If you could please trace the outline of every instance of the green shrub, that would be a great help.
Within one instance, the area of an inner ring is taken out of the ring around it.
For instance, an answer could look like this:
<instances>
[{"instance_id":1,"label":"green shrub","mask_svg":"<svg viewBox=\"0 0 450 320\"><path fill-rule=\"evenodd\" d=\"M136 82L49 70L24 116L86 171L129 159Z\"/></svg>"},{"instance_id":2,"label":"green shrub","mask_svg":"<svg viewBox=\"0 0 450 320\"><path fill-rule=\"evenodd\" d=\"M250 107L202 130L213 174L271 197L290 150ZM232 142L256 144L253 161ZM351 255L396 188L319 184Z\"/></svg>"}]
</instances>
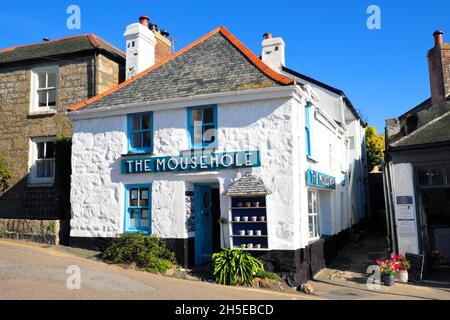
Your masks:
<instances>
[{"instance_id":1,"label":"green shrub","mask_svg":"<svg viewBox=\"0 0 450 320\"><path fill-rule=\"evenodd\" d=\"M259 272L264 272L264 267L262 261L252 256L248 252L241 250L222 249L222 251L212 255L212 261L213 277L217 283L227 285L248 284L252 284L255 274Z\"/></svg>"},{"instance_id":2,"label":"green shrub","mask_svg":"<svg viewBox=\"0 0 450 320\"><path fill-rule=\"evenodd\" d=\"M170 250L164 240L151 236L146 236L140 233L136 233L132 234L124 234L113 241L103 254L104 258L116 263L123 263L128 264L135 263L137 267L144 269L151 272L165 273L169 269L174 267L177 263L174 252Z\"/></svg>"},{"instance_id":3,"label":"green shrub","mask_svg":"<svg viewBox=\"0 0 450 320\"><path fill-rule=\"evenodd\" d=\"M11 185L12 180L12 176L11 171L5 160L1 154L0 155L0 194L1 194L7 190Z\"/></svg>"},{"instance_id":4,"label":"green shrub","mask_svg":"<svg viewBox=\"0 0 450 320\"><path fill-rule=\"evenodd\" d=\"M260 271L256 273L255 277L259 278L264 279L276 280L276 277L274 273L270 272L269 272Z\"/></svg>"}]
</instances>

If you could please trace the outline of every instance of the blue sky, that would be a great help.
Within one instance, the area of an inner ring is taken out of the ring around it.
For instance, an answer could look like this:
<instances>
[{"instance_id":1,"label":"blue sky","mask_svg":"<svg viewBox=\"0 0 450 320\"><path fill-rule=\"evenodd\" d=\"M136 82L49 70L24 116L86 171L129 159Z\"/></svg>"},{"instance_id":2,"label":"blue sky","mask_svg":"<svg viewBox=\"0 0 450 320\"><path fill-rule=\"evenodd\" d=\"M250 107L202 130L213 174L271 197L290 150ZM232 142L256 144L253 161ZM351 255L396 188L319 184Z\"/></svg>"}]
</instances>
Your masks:
<instances>
[{"instance_id":1,"label":"blue sky","mask_svg":"<svg viewBox=\"0 0 450 320\"><path fill-rule=\"evenodd\" d=\"M145 14L161 28L169 31L178 41L176 49L183 47L220 25L224 25L255 53L259 55L262 36L265 32L270 32L275 36L282 36L286 43L286 62L289 67L345 91L355 106L367 118L368 122L383 131L385 119L398 116L430 96L426 53L433 45L432 33L438 28L447 32L444 36L450 43L450 0L413 1L397 0L357 0L335 1L318 0L312 1L250 1L237 0L217 1L139 1L135 0L121 1L61 1L3 1L0 13L0 48L37 42L45 38L53 39L83 33L94 33L124 50L123 32L126 25L136 21L139 16ZM73 4L81 7L81 30L70 30L66 29L67 7ZM373 3L381 8L381 30L370 30L366 27L367 9Z\"/></svg>"}]
</instances>

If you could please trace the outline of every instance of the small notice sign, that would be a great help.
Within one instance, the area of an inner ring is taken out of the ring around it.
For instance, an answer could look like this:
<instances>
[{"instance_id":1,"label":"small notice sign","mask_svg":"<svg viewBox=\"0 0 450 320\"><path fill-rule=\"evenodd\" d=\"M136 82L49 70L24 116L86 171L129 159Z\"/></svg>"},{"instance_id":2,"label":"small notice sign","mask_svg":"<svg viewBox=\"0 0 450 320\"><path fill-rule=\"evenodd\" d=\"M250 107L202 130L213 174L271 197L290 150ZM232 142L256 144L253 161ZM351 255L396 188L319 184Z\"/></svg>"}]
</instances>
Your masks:
<instances>
[{"instance_id":1,"label":"small notice sign","mask_svg":"<svg viewBox=\"0 0 450 320\"><path fill-rule=\"evenodd\" d=\"M396 203L399 205L412 205L413 203L413 197L411 196L397 196L396 199Z\"/></svg>"}]
</instances>

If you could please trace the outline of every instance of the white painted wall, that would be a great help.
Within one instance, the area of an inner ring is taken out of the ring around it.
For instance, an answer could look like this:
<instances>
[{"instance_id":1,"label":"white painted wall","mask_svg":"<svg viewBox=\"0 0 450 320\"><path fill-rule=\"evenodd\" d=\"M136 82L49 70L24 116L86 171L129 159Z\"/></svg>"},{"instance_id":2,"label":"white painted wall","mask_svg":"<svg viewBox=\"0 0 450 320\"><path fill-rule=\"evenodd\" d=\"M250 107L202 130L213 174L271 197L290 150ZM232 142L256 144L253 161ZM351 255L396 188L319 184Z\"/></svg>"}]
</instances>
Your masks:
<instances>
[{"instance_id":1,"label":"white painted wall","mask_svg":"<svg viewBox=\"0 0 450 320\"><path fill-rule=\"evenodd\" d=\"M341 169L350 166L347 162L342 166L340 162L351 158L346 152L345 139L336 137L336 132L318 116L312 123L313 153L316 162L308 161L305 154L306 146L304 126L305 103L293 98L279 98L256 101L218 104L218 151L260 150L262 163L260 168L244 169L242 174L250 170L262 180L272 192L267 198L269 249L296 249L308 245L308 223L307 190L305 179L305 169L309 168L337 177L337 191L325 191L321 220L323 233L331 236L350 226L347 196L351 188L348 181L345 187L339 186L344 176ZM135 175L123 175L120 170L120 161L127 150L126 127L126 115L74 120L71 197L72 207L71 236L84 237L114 237L124 231L124 192L126 184L152 184L152 230L155 235L170 238L185 238L189 236L185 228L184 194L186 190L192 190L194 182L215 182L219 184L221 199L221 215L229 219L229 197L224 194L236 177L238 172L232 169L209 172L139 174ZM189 147L186 108L154 110L154 156L176 155ZM341 192L345 194L345 205L341 204ZM329 150L330 143L334 147L331 156Z\"/></svg>"}]
</instances>

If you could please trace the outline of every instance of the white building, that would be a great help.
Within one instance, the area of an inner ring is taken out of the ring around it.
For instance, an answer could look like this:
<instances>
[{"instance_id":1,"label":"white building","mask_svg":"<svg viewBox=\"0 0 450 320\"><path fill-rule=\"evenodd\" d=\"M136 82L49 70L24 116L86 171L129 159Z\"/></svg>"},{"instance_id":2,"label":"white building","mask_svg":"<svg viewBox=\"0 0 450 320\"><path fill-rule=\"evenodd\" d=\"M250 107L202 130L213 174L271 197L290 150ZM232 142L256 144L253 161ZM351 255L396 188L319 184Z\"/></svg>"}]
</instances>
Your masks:
<instances>
[{"instance_id":1,"label":"white building","mask_svg":"<svg viewBox=\"0 0 450 320\"><path fill-rule=\"evenodd\" d=\"M366 214L364 142L363 123L349 101L342 92L284 67L284 44L281 39L265 35L261 60L224 28L220 27L167 59L142 72L138 66L132 66L139 74L110 92L69 108L69 116L74 122L71 195L72 211L71 236L74 241L100 240L117 236L125 232L139 231L167 239L183 265L198 265L209 261L211 254L223 247L234 247L252 251L267 262L267 267L281 273L293 287L306 280L324 266L326 246L333 247L333 240L360 221ZM126 28L137 31L136 39L143 28ZM220 225L219 217L225 218L228 223ZM133 41L133 35L127 32L127 41ZM148 42L145 50L137 52L147 56Z\"/></svg>"}]
</instances>

